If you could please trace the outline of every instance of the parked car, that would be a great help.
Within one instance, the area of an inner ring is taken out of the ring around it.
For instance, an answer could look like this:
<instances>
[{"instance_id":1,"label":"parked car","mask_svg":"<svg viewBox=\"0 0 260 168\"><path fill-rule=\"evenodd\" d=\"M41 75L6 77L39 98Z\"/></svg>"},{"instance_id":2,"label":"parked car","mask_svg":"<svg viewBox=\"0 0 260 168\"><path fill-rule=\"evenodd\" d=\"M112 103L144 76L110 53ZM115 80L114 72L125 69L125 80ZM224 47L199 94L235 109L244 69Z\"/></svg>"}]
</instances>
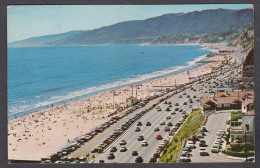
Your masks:
<instances>
[{"instance_id":1,"label":"parked car","mask_svg":"<svg viewBox=\"0 0 260 168\"><path fill-rule=\"evenodd\" d=\"M191 141L187 141L186 146L191 148L195 148L195 146L193 142Z\"/></svg>"},{"instance_id":2,"label":"parked car","mask_svg":"<svg viewBox=\"0 0 260 168\"><path fill-rule=\"evenodd\" d=\"M167 116L166 119L171 119L171 116Z\"/></svg>"},{"instance_id":3,"label":"parked car","mask_svg":"<svg viewBox=\"0 0 260 168\"><path fill-rule=\"evenodd\" d=\"M206 148L202 147L200 147L199 152L201 156L208 156L209 155L207 151L206 152Z\"/></svg>"},{"instance_id":4,"label":"parked car","mask_svg":"<svg viewBox=\"0 0 260 168\"><path fill-rule=\"evenodd\" d=\"M140 121L138 121L137 126L141 126L142 124L142 122Z\"/></svg>"},{"instance_id":5,"label":"parked car","mask_svg":"<svg viewBox=\"0 0 260 168\"><path fill-rule=\"evenodd\" d=\"M172 110L168 107L167 106L166 111L170 111Z\"/></svg>"},{"instance_id":6,"label":"parked car","mask_svg":"<svg viewBox=\"0 0 260 168\"><path fill-rule=\"evenodd\" d=\"M168 122L167 126L171 127L172 126L173 126L172 122Z\"/></svg>"},{"instance_id":7,"label":"parked car","mask_svg":"<svg viewBox=\"0 0 260 168\"><path fill-rule=\"evenodd\" d=\"M170 130L170 128L169 127L165 127L164 130L165 132L169 132Z\"/></svg>"},{"instance_id":8,"label":"parked car","mask_svg":"<svg viewBox=\"0 0 260 168\"><path fill-rule=\"evenodd\" d=\"M204 140L200 140L199 145L201 147L206 147L207 145L206 146L206 141Z\"/></svg>"},{"instance_id":9,"label":"parked car","mask_svg":"<svg viewBox=\"0 0 260 168\"><path fill-rule=\"evenodd\" d=\"M211 152L214 153L218 153L218 152L220 145L218 144L213 144L212 149L211 147Z\"/></svg>"}]
</instances>

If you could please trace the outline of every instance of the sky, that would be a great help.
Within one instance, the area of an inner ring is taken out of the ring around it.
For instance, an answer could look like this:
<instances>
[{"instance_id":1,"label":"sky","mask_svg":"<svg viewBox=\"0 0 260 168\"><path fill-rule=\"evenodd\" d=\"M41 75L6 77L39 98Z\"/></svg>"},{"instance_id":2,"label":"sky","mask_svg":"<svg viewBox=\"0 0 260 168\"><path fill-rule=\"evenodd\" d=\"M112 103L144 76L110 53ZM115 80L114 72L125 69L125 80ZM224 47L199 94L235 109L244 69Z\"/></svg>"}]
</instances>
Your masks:
<instances>
[{"instance_id":1,"label":"sky","mask_svg":"<svg viewBox=\"0 0 260 168\"><path fill-rule=\"evenodd\" d=\"M237 9L252 8L252 6L247 4L213 4L209 5L23 5L7 6L7 31L8 43L11 42L28 38L53 34L57 34L75 30L90 30L114 24L119 22L133 20L141 20L169 13L173 13L199 11L209 9L216 9L220 8L231 9Z\"/></svg>"}]
</instances>

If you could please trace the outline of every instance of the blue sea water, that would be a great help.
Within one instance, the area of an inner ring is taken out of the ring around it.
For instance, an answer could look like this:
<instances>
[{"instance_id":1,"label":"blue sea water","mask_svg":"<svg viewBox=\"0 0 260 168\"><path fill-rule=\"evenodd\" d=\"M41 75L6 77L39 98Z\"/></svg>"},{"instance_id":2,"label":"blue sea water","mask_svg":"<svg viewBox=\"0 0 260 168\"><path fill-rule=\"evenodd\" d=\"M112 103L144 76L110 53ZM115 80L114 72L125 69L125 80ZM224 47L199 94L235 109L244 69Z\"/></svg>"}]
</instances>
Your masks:
<instances>
[{"instance_id":1,"label":"blue sea water","mask_svg":"<svg viewBox=\"0 0 260 168\"><path fill-rule=\"evenodd\" d=\"M15 115L20 116L25 114L25 112L31 112L48 107L52 104L59 104L70 101L115 88L174 73L191 67L198 66L195 61L201 59L210 52L201 46L173 45L158 45L154 46L132 45L99 45L97 46L69 46L47 47L36 47L8 48L8 116L9 120L13 119Z\"/></svg>"}]
</instances>

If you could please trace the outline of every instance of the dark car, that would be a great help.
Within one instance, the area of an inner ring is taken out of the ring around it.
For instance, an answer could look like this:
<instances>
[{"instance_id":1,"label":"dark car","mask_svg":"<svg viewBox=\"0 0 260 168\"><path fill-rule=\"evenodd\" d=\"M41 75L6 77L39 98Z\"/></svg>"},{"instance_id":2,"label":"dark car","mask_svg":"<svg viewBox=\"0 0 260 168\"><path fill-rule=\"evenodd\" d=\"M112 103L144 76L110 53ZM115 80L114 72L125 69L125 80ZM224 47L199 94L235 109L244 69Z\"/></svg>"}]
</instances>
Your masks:
<instances>
[{"instance_id":1,"label":"dark car","mask_svg":"<svg viewBox=\"0 0 260 168\"><path fill-rule=\"evenodd\" d=\"M99 163L105 163L104 160L99 160Z\"/></svg>"},{"instance_id":2,"label":"dark car","mask_svg":"<svg viewBox=\"0 0 260 168\"><path fill-rule=\"evenodd\" d=\"M175 115L176 113L177 112L172 112L171 115Z\"/></svg>"},{"instance_id":3,"label":"dark car","mask_svg":"<svg viewBox=\"0 0 260 168\"><path fill-rule=\"evenodd\" d=\"M182 151L184 151L191 152L191 148L189 147L184 147Z\"/></svg>"},{"instance_id":4,"label":"dark car","mask_svg":"<svg viewBox=\"0 0 260 168\"><path fill-rule=\"evenodd\" d=\"M117 150L117 149L114 145L110 150L110 152L116 152Z\"/></svg>"},{"instance_id":5,"label":"dark car","mask_svg":"<svg viewBox=\"0 0 260 168\"><path fill-rule=\"evenodd\" d=\"M157 159L153 157L151 159L150 157L149 163L156 163L157 161Z\"/></svg>"},{"instance_id":6,"label":"dark car","mask_svg":"<svg viewBox=\"0 0 260 168\"><path fill-rule=\"evenodd\" d=\"M159 158L160 157L159 153L154 153L153 156L155 158Z\"/></svg>"},{"instance_id":7,"label":"dark car","mask_svg":"<svg viewBox=\"0 0 260 168\"><path fill-rule=\"evenodd\" d=\"M157 127L153 130L156 131L160 131L159 127Z\"/></svg>"},{"instance_id":8,"label":"dark car","mask_svg":"<svg viewBox=\"0 0 260 168\"><path fill-rule=\"evenodd\" d=\"M204 140L200 140L199 146L202 147L206 147L207 145L206 146L206 141Z\"/></svg>"},{"instance_id":9,"label":"dark car","mask_svg":"<svg viewBox=\"0 0 260 168\"><path fill-rule=\"evenodd\" d=\"M137 124L137 126L141 126L142 124L140 120Z\"/></svg>"},{"instance_id":10,"label":"dark car","mask_svg":"<svg viewBox=\"0 0 260 168\"><path fill-rule=\"evenodd\" d=\"M187 105L187 102L184 102L183 105Z\"/></svg>"},{"instance_id":11,"label":"dark car","mask_svg":"<svg viewBox=\"0 0 260 168\"><path fill-rule=\"evenodd\" d=\"M141 156L137 156L135 160L136 163L142 163L143 162L143 158Z\"/></svg>"},{"instance_id":12,"label":"dark car","mask_svg":"<svg viewBox=\"0 0 260 168\"><path fill-rule=\"evenodd\" d=\"M113 153L109 153L111 154L108 154L108 159L114 159L115 157Z\"/></svg>"},{"instance_id":13,"label":"dark car","mask_svg":"<svg viewBox=\"0 0 260 168\"><path fill-rule=\"evenodd\" d=\"M138 127L136 127L135 132L138 132L142 130Z\"/></svg>"},{"instance_id":14,"label":"dark car","mask_svg":"<svg viewBox=\"0 0 260 168\"><path fill-rule=\"evenodd\" d=\"M167 106L166 111L170 111L172 110L168 107Z\"/></svg>"},{"instance_id":15,"label":"dark car","mask_svg":"<svg viewBox=\"0 0 260 168\"><path fill-rule=\"evenodd\" d=\"M132 156L137 156L138 154L138 152L136 151L132 151Z\"/></svg>"},{"instance_id":16,"label":"dark car","mask_svg":"<svg viewBox=\"0 0 260 168\"><path fill-rule=\"evenodd\" d=\"M187 98L190 98L190 95L187 95Z\"/></svg>"},{"instance_id":17,"label":"dark car","mask_svg":"<svg viewBox=\"0 0 260 168\"><path fill-rule=\"evenodd\" d=\"M182 112L184 110L180 108L179 111L180 112Z\"/></svg>"},{"instance_id":18,"label":"dark car","mask_svg":"<svg viewBox=\"0 0 260 168\"><path fill-rule=\"evenodd\" d=\"M173 106L171 104L167 106L170 108Z\"/></svg>"},{"instance_id":19,"label":"dark car","mask_svg":"<svg viewBox=\"0 0 260 168\"><path fill-rule=\"evenodd\" d=\"M179 108L175 108L175 111L179 111Z\"/></svg>"},{"instance_id":20,"label":"dark car","mask_svg":"<svg viewBox=\"0 0 260 168\"><path fill-rule=\"evenodd\" d=\"M137 140L139 141L143 141L144 139L144 137L142 135L138 137Z\"/></svg>"},{"instance_id":21,"label":"dark car","mask_svg":"<svg viewBox=\"0 0 260 168\"><path fill-rule=\"evenodd\" d=\"M170 100L168 103L169 105L172 104Z\"/></svg>"},{"instance_id":22,"label":"dark car","mask_svg":"<svg viewBox=\"0 0 260 168\"><path fill-rule=\"evenodd\" d=\"M193 98L197 98L196 94L195 96L194 94Z\"/></svg>"},{"instance_id":23,"label":"dark car","mask_svg":"<svg viewBox=\"0 0 260 168\"><path fill-rule=\"evenodd\" d=\"M182 98L182 95L179 95L179 98Z\"/></svg>"},{"instance_id":24,"label":"dark car","mask_svg":"<svg viewBox=\"0 0 260 168\"><path fill-rule=\"evenodd\" d=\"M191 101L190 99L189 103L193 103L192 99Z\"/></svg>"},{"instance_id":25,"label":"dark car","mask_svg":"<svg viewBox=\"0 0 260 168\"><path fill-rule=\"evenodd\" d=\"M167 104L167 101L165 101L164 104Z\"/></svg>"},{"instance_id":26,"label":"dark car","mask_svg":"<svg viewBox=\"0 0 260 168\"><path fill-rule=\"evenodd\" d=\"M152 123L148 122L147 121L146 126L151 126L151 124Z\"/></svg>"},{"instance_id":27,"label":"dark car","mask_svg":"<svg viewBox=\"0 0 260 168\"><path fill-rule=\"evenodd\" d=\"M165 127L164 130L165 132L169 132L170 130L170 128L169 127Z\"/></svg>"},{"instance_id":28,"label":"dark car","mask_svg":"<svg viewBox=\"0 0 260 168\"><path fill-rule=\"evenodd\" d=\"M179 106L179 103L176 103L175 106Z\"/></svg>"},{"instance_id":29,"label":"dark car","mask_svg":"<svg viewBox=\"0 0 260 168\"><path fill-rule=\"evenodd\" d=\"M172 122L170 122L166 125L169 126L173 126Z\"/></svg>"}]
</instances>

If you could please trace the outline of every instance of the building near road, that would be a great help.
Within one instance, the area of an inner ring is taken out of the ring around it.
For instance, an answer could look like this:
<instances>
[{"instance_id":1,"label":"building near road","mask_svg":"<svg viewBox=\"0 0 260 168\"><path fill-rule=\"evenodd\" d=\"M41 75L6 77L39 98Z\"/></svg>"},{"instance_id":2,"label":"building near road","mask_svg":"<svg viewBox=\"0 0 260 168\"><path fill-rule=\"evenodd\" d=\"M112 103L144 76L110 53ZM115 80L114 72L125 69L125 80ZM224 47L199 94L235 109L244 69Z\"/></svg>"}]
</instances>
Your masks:
<instances>
[{"instance_id":1,"label":"building near road","mask_svg":"<svg viewBox=\"0 0 260 168\"><path fill-rule=\"evenodd\" d=\"M255 139L255 115L254 110L250 111L249 111L241 117L243 118L236 121L231 121L230 124L230 142L238 143L249 142L254 143Z\"/></svg>"},{"instance_id":2,"label":"building near road","mask_svg":"<svg viewBox=\"0 0 260 168\"><path fill-rule=\"evenodd\" d=\"M201 104L202 103L201 107L203 111L207 111L230 110L241 110L242 104L242 102L249 101L249 99L254 100L254 92L252 91L235 91L231 92L216 92L213 97L210 97L202 98ZM248 103L244 103L245 106Z\"/></svg>"},{"instance_id":3,"label":"building near road","mask_svg":"<svg viewBox=\"0 0 260 168\"><path fill-rule=\"evenodd\" d=\"M126 98L126 106L129 107L130 107L138 103L138 99L136 97L130 96L132 97Z\"/></svg>"}]
</instances>

